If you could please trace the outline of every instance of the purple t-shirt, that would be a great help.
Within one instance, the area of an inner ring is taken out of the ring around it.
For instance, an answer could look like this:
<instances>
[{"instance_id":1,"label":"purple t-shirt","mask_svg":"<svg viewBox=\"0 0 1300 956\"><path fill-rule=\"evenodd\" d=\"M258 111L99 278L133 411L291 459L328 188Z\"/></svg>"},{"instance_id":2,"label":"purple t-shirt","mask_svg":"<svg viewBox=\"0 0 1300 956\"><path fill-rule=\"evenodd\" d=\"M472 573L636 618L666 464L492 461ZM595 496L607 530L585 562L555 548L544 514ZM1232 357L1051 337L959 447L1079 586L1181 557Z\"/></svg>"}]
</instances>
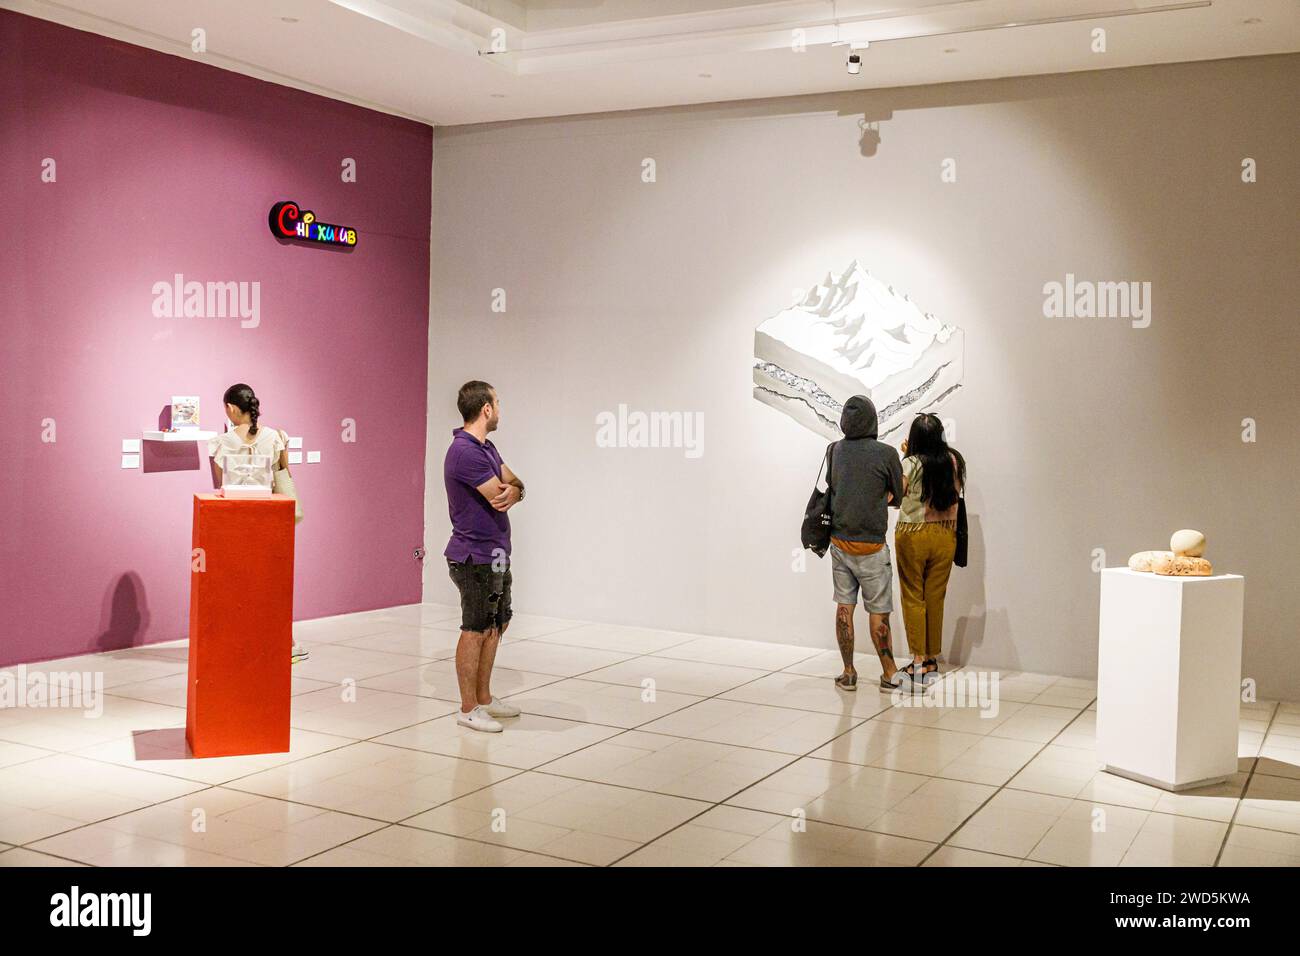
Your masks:
<instances>
[{"instance_id":1,"label":"purple t-shirt","mask_svg":"<svg viewBox=\"0 0 1300 956\"><path fill-rule=\"evenodd\" d=\"M456 428L444 461L444 478L453 533L443 554L456 562L488 563L510 554L510 527L507 513L496 510L476 488L493 477L500 479L502 474L502 458L490 440L481 443L462 428Z\"/></svg>"}]
</instances>

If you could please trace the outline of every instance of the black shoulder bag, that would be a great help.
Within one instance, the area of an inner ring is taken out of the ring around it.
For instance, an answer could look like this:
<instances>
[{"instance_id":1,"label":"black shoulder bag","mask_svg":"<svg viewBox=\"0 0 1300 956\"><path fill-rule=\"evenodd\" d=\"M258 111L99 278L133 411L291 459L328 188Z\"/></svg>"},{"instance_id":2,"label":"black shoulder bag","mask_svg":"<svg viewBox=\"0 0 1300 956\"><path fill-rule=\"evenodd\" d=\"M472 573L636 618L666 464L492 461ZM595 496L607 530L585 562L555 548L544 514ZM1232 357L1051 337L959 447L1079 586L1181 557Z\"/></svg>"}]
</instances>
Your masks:
<instances>
[{"instance_id":1,"label":"black shoulder bag","mask_svg":"<svg viewBox=\"0 0 1300 956\"><path fill-rule=\"evenodd\" d=\"M967 512L964 494L959 497L956 524L956 548L953 563L958 567L966 568L968 559L968 541L969 537Z\"/></svg>"},{"instance_id":2,"label":"black shoulder bag","mask_svg":"<svg viewBox=\"0 0 1300 956\"><path fill-rule=\"evenodd\" d=\"M833 442L827 449L823 462L827 479L827 489L823 492L815 485L806 507L801 530L801 541L803 548L813 551L820 559L830 547L832 514L832 500L831 471L833 464ZM819 467L818 482L820 482L822 471Z\"/></svg>"},{"instance_id":3,"label":"black shoulder bag","mask_svg":"<svg viewBox=\"0 0 1300 956\"><path fill-rule=\"evenodd\" d=\"M953 457L955 483L959 484L959 491L958 510L956 524L956 545L953 563L958 567L967 567L969 533L967 511L965 499L965 464L964 457L955 449L949 449Z\"/></svg>"}]
</instances>

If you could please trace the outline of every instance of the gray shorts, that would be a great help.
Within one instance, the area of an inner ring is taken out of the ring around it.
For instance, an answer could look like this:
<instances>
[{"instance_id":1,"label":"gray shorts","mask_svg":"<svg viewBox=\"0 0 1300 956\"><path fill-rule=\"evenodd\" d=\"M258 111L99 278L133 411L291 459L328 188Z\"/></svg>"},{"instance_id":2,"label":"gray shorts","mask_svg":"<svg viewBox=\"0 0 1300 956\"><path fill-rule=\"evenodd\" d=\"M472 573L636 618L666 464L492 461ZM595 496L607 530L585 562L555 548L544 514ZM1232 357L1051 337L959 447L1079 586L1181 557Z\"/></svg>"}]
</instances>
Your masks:
<instances>
[{"instance_id":1,"label":"gray shorts","mask_svg":"<svg viewBox=\"0 0 1300 956\"><path fill-rule=\"evenodd\" d=\"M864 606L869 613L888 614L893 611L892 588L892 562L888 544L872 555L847 555L832 543L830 547L835 598L837 604L856 605L860 588Z\"/></svg>"}]
</instances>

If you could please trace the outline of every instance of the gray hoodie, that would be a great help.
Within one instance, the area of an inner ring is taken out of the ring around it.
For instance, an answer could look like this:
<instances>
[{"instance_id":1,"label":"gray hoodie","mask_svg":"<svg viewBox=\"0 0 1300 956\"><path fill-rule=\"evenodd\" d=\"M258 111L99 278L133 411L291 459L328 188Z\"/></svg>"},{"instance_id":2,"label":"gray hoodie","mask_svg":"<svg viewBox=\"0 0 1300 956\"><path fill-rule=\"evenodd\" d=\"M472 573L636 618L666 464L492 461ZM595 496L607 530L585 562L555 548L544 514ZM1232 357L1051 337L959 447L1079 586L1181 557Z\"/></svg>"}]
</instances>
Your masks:
<instances>
[{"instance_id":1,"label":"gray hoodie","mask_svg":"<svg viewBox=\"0 0 1300 956\"><path fill-rule=\"evenodd\" d=\"M856 395L845 402L840 423L844 438L834 444L831 452L832 536L849 541L884 543L888 525L887 501L889 493L893 494L892 505L897 508L903 496L903 480L899 455L893 447L877 440L878 423L875 405L866 396Z\"/></svg>"}]
</instances>

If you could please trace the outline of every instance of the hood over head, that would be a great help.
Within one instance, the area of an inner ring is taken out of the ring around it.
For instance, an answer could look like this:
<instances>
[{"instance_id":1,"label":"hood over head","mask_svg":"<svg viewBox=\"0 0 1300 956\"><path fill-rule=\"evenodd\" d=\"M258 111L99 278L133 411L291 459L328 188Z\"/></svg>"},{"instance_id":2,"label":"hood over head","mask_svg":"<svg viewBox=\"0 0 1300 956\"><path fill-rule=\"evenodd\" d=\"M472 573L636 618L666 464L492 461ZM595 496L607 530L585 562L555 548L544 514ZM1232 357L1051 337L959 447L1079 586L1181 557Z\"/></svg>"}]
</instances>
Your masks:
<instances>
[{"instance_id":1,"label":"hood over head","mask_svg":"<svg viewBox=\"0 0 1300 956\"><path fill-rule=\"evenodd\" d=\"M840 427L846 439L876 439L878 435L878 420L876 407L868 397L856 394L845 402L840 421Z\"/></svg>"}]
</instances>

